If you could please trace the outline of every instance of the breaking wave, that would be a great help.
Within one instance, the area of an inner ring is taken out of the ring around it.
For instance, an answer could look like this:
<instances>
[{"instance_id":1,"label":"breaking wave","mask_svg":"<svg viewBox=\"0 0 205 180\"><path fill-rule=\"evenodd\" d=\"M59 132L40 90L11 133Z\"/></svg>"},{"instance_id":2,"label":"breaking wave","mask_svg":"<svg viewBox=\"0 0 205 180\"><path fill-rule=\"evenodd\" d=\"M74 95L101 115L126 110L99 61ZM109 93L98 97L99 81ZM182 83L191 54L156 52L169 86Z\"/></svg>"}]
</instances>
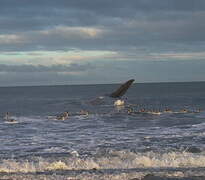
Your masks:
<instances>
[{"instance_id":1,"label":"breaking wave","mask_svg":"<svg viewBox=\"0 0 205 180\"><path fill-rule=\"evenodd\" d=\"M161 154L161 153L150 152L144 153L136 153L128 151L110 151L102 155L100 152L98 152L90 157L79 156L77 152L76 152L71 155L65 156L60 159L45 158L39 157L32 160L28 160L22 159L18 160L12 159L2 160L0 164L0 173L6 175L11 176L16 174L33 176L31 175L38 173L45 176L55 173L68 177L75 175L76 179L84 177L83 179L94 179L98 177L102 177L106 179L119 179L142 178L150 172L155 175L167 175L180 177L184 177L189 176L190 172L196 171L198 175L202 175L205 176L205 152L198 153L180 152L169 152Z\"/></svg>"}]
</instances>

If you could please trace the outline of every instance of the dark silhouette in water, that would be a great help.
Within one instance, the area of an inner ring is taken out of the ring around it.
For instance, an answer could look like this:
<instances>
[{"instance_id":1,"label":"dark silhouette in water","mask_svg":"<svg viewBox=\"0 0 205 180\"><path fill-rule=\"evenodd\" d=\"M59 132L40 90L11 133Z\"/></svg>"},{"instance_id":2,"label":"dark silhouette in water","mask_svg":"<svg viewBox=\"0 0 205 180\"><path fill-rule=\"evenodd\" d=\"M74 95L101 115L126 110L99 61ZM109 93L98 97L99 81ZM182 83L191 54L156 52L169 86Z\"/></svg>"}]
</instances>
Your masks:
<instances>
[{"instance_id":1,"label":"dark silhouette in water","mask_svg":"<svg viewBox=\"0 0 205 180\"><path fill-rule=\"evenodd\" d=\"M123 84L115 91L110 94L105 94L104 96L100 96L96 98L93 100L89 101L89 103L91 103L93 105L97 105L104 104L105 102L105 98L107 97L118 98L124 95L134 81L134 79L131 79L129 80Z\"/></svg>"},{"instance_id":2,"label":"dark silhouette in water","mask_svg":"<svg viewBox=\"0 0 205 180\"><path fill-rule=\"evenodd\" d=\"M7 122L16 122L16 120L11 118L10 115L9 111L8 113L7 111L4 117L4 120Z\"/></svg>"},{"instance_id":3,"label":"dark silhouette in water","mask_svg":"<svg viewBox=\"0 0 205 180\"><path fill-rule=\"evenodd\" d=\"M130 79L132 80L129 80L123 84L115 91L109 95L110 97L114 98L118 98L124 95L129 88L132 84L134 81L134 79Z\"/></svg>"},{"instance_id":4,"label":"dark silhouette in water","mask_svg":"<svg viewBox=\"0 0 205 180\"><path fill-rule=\"evenodd\" d=\"M68 119L69 115L69 113L68 112L64 112L62 115L58 116L57 117L58 120L64 120Z\"/></svg>"}]
</instances>

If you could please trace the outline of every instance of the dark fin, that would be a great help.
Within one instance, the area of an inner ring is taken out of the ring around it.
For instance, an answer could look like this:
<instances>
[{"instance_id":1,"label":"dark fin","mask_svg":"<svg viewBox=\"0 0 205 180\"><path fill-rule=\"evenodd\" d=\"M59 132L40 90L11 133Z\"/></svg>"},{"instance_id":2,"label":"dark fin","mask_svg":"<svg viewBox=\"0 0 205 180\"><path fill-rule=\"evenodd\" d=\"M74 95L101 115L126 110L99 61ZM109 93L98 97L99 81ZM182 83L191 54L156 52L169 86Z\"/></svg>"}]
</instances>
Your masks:
<instances>
[{"instance_id":1,"label":"dark fin","mask_svg":"<svg viewBox=\"0 0 205 180\"><path fill-rule=\"evenodd\" d=\"M130 79L132 80L129 80L125 83L121 85L118 89L108 96L115 98L117 98L123 96L129 88L134 81L134 79Z\"/></svg>"}]
</instances>

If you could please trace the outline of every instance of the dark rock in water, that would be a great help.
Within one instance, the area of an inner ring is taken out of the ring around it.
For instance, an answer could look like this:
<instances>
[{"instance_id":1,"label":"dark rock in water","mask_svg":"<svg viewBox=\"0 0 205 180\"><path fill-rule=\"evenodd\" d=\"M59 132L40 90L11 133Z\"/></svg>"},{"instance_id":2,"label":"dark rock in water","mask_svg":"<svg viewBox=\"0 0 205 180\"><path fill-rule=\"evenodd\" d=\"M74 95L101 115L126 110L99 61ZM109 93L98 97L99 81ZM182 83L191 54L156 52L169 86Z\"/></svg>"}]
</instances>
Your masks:
<instances>
[{"instance_id":1,"label":"dark rock in water","mask_svg":"<svg viewBox=\"0 0 205 180\"><path fill-rule=\"evenodd\" d=\"M156 176L152 174L146 174L148 175L144 176L145 177L140 180L204 180L204 177L198 177L200 176L194 177L166 177ZM131 179L134 180L139 180L137 178L135 179Z\"/></svg>"},{"instance_id":2,"label":"dark rock in water","mask_svg":"<svg viewBox=\"0 0 205 180\"><path fill-rule=\"evenodd\" d=\"M159 177L157 176L155 176L152 174L148 174L145 176L144 177L142 180L161 180L159 179L163 180Z\"/></svg>"},{"instance_id":3,"label":"dark rock in water","mask_svg":"<svg viewBox=\"0 0 205 180\"><path fill-rule=\"evenodd\" d=\"M157 176L154 176L153 174L148 174L141 179L142 180L164 180L160 178L162 177ZM132 178L134 179L129 179L132 180L140 180L137 178Z\"/></svg>"},{"instance_id":4,"label":"dark rock in water","mask_svg":"<svg viewBox=\"0 0 205 180\"><path fill-rule=\"evenodd\" d=\"M143 152L147 152L154 151L154 149L150 147L148 148L143 149Z\"/></svg>"},{"instance_id":5,"label":"dark rock in water","mask_svg":"<svg viewBox=\"0 0 205 180\"><path fill-rule=\"evenodd\" d=\"M192 153L200 153L201 152L200 148L194 147L195 146L187 148L187 150L185 151Z\"/></svg>"}]
</instances>

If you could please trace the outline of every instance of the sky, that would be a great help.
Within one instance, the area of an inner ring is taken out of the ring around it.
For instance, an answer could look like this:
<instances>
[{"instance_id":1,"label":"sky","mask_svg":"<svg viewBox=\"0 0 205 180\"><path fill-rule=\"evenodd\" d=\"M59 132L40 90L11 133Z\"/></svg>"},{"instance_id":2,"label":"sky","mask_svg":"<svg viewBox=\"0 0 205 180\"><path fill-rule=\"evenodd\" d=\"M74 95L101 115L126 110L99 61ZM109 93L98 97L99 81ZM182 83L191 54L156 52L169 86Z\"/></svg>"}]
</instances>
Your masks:
<instances>
[{"instance_id":1,"label":"sky","mask_svg":"<svg viewBox=\"0 0 205 180\"><path fill-rule=\"evenodd\" d=\"M205 81L205 0L199 0L91 0L0 0L0 86L55 85L68 84L92 84L117 83L122 82L128 79L134 78L136 83L153 82L173 82L196 81Z\"/></svg>"}]
</instances>

